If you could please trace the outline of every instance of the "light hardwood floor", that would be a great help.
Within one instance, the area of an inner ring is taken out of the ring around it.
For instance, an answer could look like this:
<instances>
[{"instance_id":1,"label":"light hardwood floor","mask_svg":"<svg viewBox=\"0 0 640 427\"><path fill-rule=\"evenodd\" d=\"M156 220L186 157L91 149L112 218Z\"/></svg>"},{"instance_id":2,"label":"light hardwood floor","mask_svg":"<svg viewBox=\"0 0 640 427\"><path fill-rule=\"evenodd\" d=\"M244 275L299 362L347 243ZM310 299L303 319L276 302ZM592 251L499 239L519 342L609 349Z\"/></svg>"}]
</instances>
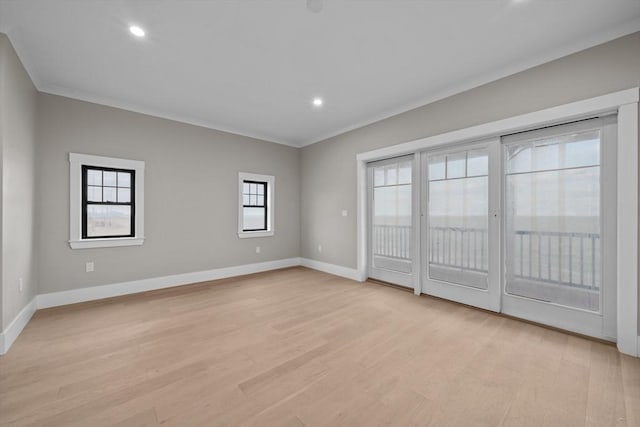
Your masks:
<instances>
[{"instance_id":1,"label":"light hardwood floor","mask_svg":"<svg viewBox=\"0 0 640 427\"><path fill-rule=\"evenodd\" d=\"M0 425L87 426L199 426L375 426L380 425L453 426L571 426L640 425L640 360L622 355L612 346L452 303L372 283L361 284L301 267L37 312L7 355L0 357Z\"/></svg>"}]
</instances>

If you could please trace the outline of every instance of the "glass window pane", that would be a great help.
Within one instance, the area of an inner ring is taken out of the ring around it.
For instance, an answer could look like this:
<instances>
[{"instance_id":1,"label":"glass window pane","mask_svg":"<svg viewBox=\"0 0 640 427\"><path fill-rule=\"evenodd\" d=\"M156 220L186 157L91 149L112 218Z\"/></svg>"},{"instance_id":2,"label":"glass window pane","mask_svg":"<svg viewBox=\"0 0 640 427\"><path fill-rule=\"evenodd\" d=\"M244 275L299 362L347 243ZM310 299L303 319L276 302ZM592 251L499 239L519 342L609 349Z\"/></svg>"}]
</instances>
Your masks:
<instances>
[{"instance_id":1,"label":"glass window pane","mask_svg":"<svg viewBox=\"0 0 640 427\"><path fill-rule=\"evenodd\" d=\"M127 203L131 202L131 190L128 188L118 188L117 192L118 194L118 200L116 200L120 203Z\"/></svg>"},{"instance_id":2,"label":"glass window pane","mask_svg":"<svg viewBox=\"0 0 640 427\"><path fill-rule=\"evenodd\" d=\"M445 156L436 156L429 158L429 180L438 180L445 179Z\"/></svg>"},{"instance_id":3,"label":"glass window pane","mask_svg":"<svg viewBox=\"0 0 640 427\"><path fill-rule=\"evenodd\" d=\"M386 166L385 167L386 174L385 185L396 185L397 183L397 166L398 165L395 164Z\"/></svg>"},{"instance_id":4,"label":"glass window pane","mask_svg":"<svg viewBox=\"0 0 640 427\"><path fill-rule=\"evenodd\" d=\"M383 186L385 182L384 183L385 179L384 167L375 167L374 170L374 186Z\"/></svg>"},{"instance_id":5,"label":"glass window pane","mask_svg":"<svg viewBox=\"0 0 640 427\"><path fill-rule=\"evenodd\" d=\"M126 206L87 205L87 236L91 237L106 236L104 237L115 236L131 235L131 206Z\"/></svg>"},{"instance_id":6,"label":"glass window pane","mask_svg":"<svg viewBox=\"0 0 640 427\"><path fill-rule=\"evenodd\" d=\"M447 160L446 161L447 168L446 177L448 179L465 177L466 173L466 152L451 154L446 156Z\"/></svg>"},{"instance_id":7,"label":"glass window pane","mask_svg":"<svg viewBox=\"0 0 640 427\"><path fill-rule=\"evenodd\" d=\"M250 197L250 205L256 205L257 199L256 201L257 197L257 196L253 194L251 194Z\"/></svg>"},{"instance_id":8,"label":"glass window pane","mask_svg":"<svg viewBox=\"0 0 640 427\"><path fill-rule=\"evenodd\" d=\"M552 141L542 141L534 146L532 153L533 157L533 165L532 170L540 170L557 169L561 167L560 162L560 145Z\"/></svg>"},{"instance_id":9,"label":"glass window pane","mask_svg":"<svg viewBox=\"0 0 640 427\"><path fill-rule=\"evenodd\" d=\"M108 186L116 186L116 172L110 171L103 171L103 185Z\"/></svg>"},{"instance_id":10,"label":"glass window pane","mask_svg":"<svg viewBox=\"0 0 640 427\"><path fill-rule=\"evenodd\" d=\"M375 189L374 196L374 210L373 223L380 225L405 226L411 226L412 211L411 213L412 197L411 186L404 185L402 186L394 186L382 187Z\"/></svg>"},{"instance_id":11,"label":"glass window pane","mask_svg":"<svg viewBox=\"0 0 640 427\"><path fill-rule=\"evenodd\" d=\"M413 239L412 228L412 185L397 185L374 188L373 224L372 237L373 261L374 267L409 273L412 271L411 261L412 257L412 243Z\"/></svg>"},{"instance_id":12,"label":"glass window pane","mask_svg":"<svg viewBox=\"0 0 640 427\"><path fill-rule=\"evenodd\" d=\"M128 188L131 187L131 173L127 172L118 172L117 175L117 180L118 187L124 187Z\"/></svg>"},{"instance_id":13,"label":"glass window pane","mask_svg":"<svg viewBox=\"0 0 640 427\"><path fill-rule=\"evenodd\" d=\"M255 183L251 183L250 186L250 194L254 195L257 194L257 185Z\"/></svg>"},{"instance_id":14,"label":"glass window pane","mask_svg":"<svg viewBox=\"0 0 640 427\"><path fill-rule=\"evenodd\" d=\"M115 202L117 201L116 194L116 188L112 187L103 187L103 201L106 202Z\"/></svg>"},{"instance_id":15,"label":"glass window pane","mask_svg":"<svg viewBox=\"0 0 640 427\"><path fill-rule=\"evenodd\" d=\"M259 195L258 197L257 195L257 203L255 204L260 205L264 205L264 197L263 195Z\"/></svg>"},{"instance_id":16,"label":"glass window pane","mask_svg":"<svg viewBox=\"0 0 640 427\"><path fill-rule=\"evenodd\" d=\"M515 173L531 171L533 169L532 160L533 145L518 144L516 145L507 146L505 151L506 155L506 173Z\"/></svg>"},{"instance_id":17,"label":"glass window pane","mask_svg":"<svg viewBox=\"0 0 640 427\"><path fill-rule=\"evenodd\" d=\"M250 190L250 187L249 183L245 182L243 182L243 194L249 194Z\"/></svg>"},{"instance_id":18,"label":"glass window pane","mask_svg":"<svg viewBox=\"0 0 640 427\"><path fill-rule=\"evenodd\" d=\"M259 195L263 195L266 184L261 184L257 186L257 194Z\"/></svg>"},{"instance_id":19,"label":"glass window pane","mask_svg":"<svg viewBox=\"0 0 640 427\"><path fill-rule=\"evenodd\" d=\"M474 176L479 176L488 175L488 153L484 150L477 150L473 151L469 151L467 159L467 176L471 177Z\"/></svg>"},{"instance_id":20,"label":"glass window pane","mask_svg":"<svg viewBox=\"0 0 640 427\"><path fill-rule=\"evenodd\" d=\"M378 180L379 185L373 188L372 227L371 234L372 267L402 273L410 274L413 268L412 263L413 256L412 251L413 238L412 225L412 172L413 160L398 159L393 163L374 168L374 180Z\"/></svg>"},{"instance_id":21,"label":"glass window pane","mask_svg":"<svg viewBox=\"0 0 640 427\"><path fill-rule=\"evenodd\" d=\"M266 208L243 208L243 230L265 230L265 224Z\"/></svg>"},{"instance_id":22,"label":"glass window pane","mask_svg":"<svg viewBox=\"0 0 640 427\"><path fill-rule=\"evenodd\" d=\"M429 277L436 280L459 284L487 290L488 262L488 176L481 176L449 180L434 181L429 183L429 256Z\"/></svg>"},{"instance_id":23,"label":"glass window pane","mask_svg":"<svg viewBox=\"0 0 640 427\"><path fill-rule=\"evenodd\" d=\"M412 180L412 163L409 161L405 162L403 162L399 164L399 168L398 181L399 184L410 184Z\"/></svg>"},{"instance_id":24,"label":"glass window pane","mask_svg":"<svg viewBox=\"0 0 640 427\"><path fill-rule=\"evenodd\" d=\"M595 166L600 164L600 129L533 140L508 146L506 150L507 173L516 173L569 168Z\"/></svg>"},{"instance_id":25,"label":"glass window pane","mask_svg":"<svg viewBox=\"0 0 640 427\"><path fill-rule=\"evenodd\" d=\"M565 147L566 151L565 159L566 167L577 167L593 165L600 165L600 141L599 130L597 134L592 133L580 135L585 138L581 141L567 143Z\"/></svg>"},{"instance_id":26,"label":"glass window pane","mask_svg":"<svg viewBox=\"0 0 640 427\"><path fill-rule=\"evenodd\" d=\"M250 196L247 194L243 194L243 205L249 205L250 203Z\"/></svg>"},{"instance_id":27,"label":"glass window pane","mask_svg":"<svg viewBox=\"0 0 640 427\"><path fill-rule=\"evenodd\" d=\"M97 202L101 202L102 200L102 187L91 186L87 186L87 199L88 201Z\"/></svg>"},{"instance_id":28,"label":"glass window pane","mask_svg":"<svg viewBox=\"0 0 640 427\"><path fill-rule=\"evenodd\" d=\"M88 185L92 185L101 186L102 184L102 172L103 171L99 170L88 169L87 172L87 183Z\"/></svg>"},{"instance_id":29,"label":"glass window pane","mask_svg":"<svg viewBox=\"0 0 640 427\"><path fill-rule=\"evenodd\" d=\"M563 135L555 140L573 140L543 147L526 142L530 155L529 169L526 173L518 148L521 144L507 147L507 170L520 172L516 174L507 174L505 195L507 247L506 272L506 291L510 294L597 312L600 310L601 263L600 240L600 167L587 165L599 161L600 142L588 139L576 143L577 135ZM554 164L557 170L535 170ZM548 160L547 164L537 161L541 158Z\"/></svg>"}]
</instances>

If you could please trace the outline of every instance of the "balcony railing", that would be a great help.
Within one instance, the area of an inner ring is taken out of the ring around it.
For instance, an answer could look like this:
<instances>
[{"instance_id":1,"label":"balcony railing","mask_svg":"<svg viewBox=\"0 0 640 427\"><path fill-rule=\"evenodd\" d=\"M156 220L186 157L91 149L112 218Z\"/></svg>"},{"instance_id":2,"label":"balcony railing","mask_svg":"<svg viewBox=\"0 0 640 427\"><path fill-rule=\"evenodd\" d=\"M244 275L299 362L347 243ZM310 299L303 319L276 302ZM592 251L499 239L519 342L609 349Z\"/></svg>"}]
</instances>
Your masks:
<instances>
[{"instance_id":1,"label":"balcony railing","mask_svg":"<svg viewBox=\"0 0 640 427\"><path fill-rule=\"evenodd\" d=\"M600 234L594 233L560 232L516 230L507 255L512 258L507 270L514 278L598 291L600 287L599 259L600 255ZM486 273L488 269L487 241L488 237L487 229L454 227L429 227L429 263L443 267ZM412 226L373 225L373 256L406 259L411 259Z\"/></svg>"},{"instance_id":2,"label":"balcony railing","mask_svg":"<svg viewBox=\"0 0 640 427\"><path fill-rule=\"evenodd\" d=\"M473 228L449 227L430 227L430 241L429 262L440 266L487 273L488 269L488 255L484 245L487 240L487 229Z\"/></svg>"},{"instance_id":3,"label":"balcony railing","mask_svg":"<svg viewBox=\"0 0 640 427\"><path fill-rule=\"evenodd\" d=\"M373 225L373 255L391 258L412 259L412 226L381 225Z\"/></svg>"},{"instance_id":4,"label":"balcony railing","mask_svg":"<svg viewBox=\"0 0 640 427\"><path fill-rule=\"evenodd\" d=\"M599 291L600 285L599 261L600 257L600 233L560 232L516 230L512 250L515 261L512 265L514 277L556 283L562 285Z\"/></svg>"}]
</instances>

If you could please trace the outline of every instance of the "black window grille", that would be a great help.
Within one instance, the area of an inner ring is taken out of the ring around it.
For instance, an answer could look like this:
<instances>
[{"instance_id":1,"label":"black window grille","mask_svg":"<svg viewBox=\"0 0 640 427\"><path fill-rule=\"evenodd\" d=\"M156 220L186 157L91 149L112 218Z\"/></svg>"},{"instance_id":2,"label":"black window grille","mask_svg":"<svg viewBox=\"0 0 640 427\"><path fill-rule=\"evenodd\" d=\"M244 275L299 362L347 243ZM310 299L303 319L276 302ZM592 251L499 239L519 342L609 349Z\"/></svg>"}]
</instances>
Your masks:
<instances>
[{"instance_id":1,"label":"black window grille","mask_svg":"<svg viewBox=\"0 0 640 427\"><path fill-rule=\"evenodd\" d=\"M268 230L268 206L267 201L268 183L262 181L244 180L242 196L243 200L243 231L264 231Z\"/></svg>"},{"instance_id":2,"label":"black window grille","mask_svg":"<svg viewBox=\"0 0 640 427\"><path fill-rule=\"evenodd\" d=\"M135 171L131 170L82 165L82 239L129 237L135 237Z\"/></svg>"}]
</instances>

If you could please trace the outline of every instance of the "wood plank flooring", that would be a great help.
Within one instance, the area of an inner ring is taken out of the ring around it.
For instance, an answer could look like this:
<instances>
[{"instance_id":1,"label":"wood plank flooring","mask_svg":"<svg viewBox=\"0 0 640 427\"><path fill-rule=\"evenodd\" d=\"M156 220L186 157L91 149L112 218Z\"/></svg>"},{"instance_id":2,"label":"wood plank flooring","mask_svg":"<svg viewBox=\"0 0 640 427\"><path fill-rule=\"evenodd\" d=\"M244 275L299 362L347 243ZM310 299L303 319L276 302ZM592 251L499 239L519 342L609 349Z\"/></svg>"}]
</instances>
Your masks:
<instances>
[{"instance_id":1,"label":"wood plank flooring","mask_svg":"<svg viewBox=\"0 0 640 427\"><path fill-rule=\"evenodd\" d=\"M622 355L612 346L440 300L370 283L361 284L301 267L37 312L7 355L0 357L0 425L83 426L368 426L640 426L640 360Z\"/></svg>"}]
</instances>

